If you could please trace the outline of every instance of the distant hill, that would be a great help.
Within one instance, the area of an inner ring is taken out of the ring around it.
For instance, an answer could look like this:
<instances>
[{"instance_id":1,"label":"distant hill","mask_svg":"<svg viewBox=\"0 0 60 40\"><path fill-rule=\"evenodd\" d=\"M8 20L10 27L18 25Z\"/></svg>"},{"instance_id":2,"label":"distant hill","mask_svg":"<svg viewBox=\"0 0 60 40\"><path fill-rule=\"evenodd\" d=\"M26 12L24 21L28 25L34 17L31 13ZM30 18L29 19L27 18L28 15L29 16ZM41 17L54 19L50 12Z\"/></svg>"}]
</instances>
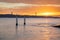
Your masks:
<instances>
[{"instance_id":1,"label":"distant hill","mask_svg":"<svg viewBox=\"0 0 60 40\"><path fill-rule=\"evenodd\" d=\"M48 16L35 16L23 15L18 15L6 14L0 14L0 18L13 18L17 17L22 18L24 17L29 18L47 18L45 17L50 18L60 18L60 17L56 17Z\"/></svg>"}]
</instances>

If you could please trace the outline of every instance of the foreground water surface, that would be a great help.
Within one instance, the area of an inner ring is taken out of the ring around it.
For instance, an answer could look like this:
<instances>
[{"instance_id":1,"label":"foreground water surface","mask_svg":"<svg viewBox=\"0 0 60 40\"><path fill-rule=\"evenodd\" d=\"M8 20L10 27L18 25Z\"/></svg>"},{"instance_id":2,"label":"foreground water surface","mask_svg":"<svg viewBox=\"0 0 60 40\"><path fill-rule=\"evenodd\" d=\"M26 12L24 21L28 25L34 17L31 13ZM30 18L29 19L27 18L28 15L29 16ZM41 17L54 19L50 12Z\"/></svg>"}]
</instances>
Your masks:
<instances>
[{"instance_id":1,"label":"foreground water surface","mask_svg":"<svg viewBox=\"0 0 60 40\"><path fill-rule=\"evenodd\" d=\"M26 18L26 25L24 27L23 22L24 24L24 18L18 18L18 24L20 24L16 27L15 23L16 25L16 19L14 18L0 18L0 40L60 40L60 28L53 27L51 26L58 25L60 24L60 19L58 18Z\"/></svg>"}]
</instances>

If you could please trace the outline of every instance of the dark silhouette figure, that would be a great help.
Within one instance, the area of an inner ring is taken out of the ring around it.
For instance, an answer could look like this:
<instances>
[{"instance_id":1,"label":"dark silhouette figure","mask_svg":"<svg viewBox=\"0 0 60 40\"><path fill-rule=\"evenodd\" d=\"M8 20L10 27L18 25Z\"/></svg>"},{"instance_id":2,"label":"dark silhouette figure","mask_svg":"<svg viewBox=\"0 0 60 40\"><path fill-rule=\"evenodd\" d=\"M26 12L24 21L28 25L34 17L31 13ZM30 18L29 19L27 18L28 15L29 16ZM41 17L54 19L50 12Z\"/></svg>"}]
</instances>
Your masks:
<instances>
[{"instance_id":1,"label":"dark silhouette figure","mask_svg":"<svg viewBox=\"0 0 60 40\"><path fill-rule=\"evenodd\" d=\"M16 15L16 26L18 26L18 17Z\"/></svg>"},{"instance_id":2,"label":"dark silhouette figure","mask_svg":"<svg viewBox=\"0 0 60 40\"><path fill-rule=\"evenodd\" d=\"M26 19L24 15L24 25L26 25Z\"/></svg>"}]
</instances>

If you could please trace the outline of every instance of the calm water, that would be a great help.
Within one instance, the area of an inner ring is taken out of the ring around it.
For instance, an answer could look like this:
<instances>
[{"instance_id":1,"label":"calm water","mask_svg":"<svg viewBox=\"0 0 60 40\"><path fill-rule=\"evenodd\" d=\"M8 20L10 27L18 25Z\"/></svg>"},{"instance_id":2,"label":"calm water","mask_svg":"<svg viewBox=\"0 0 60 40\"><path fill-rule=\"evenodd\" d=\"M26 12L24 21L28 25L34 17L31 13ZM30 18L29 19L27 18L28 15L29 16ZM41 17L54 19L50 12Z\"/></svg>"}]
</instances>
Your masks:
<instances>
[{"instance_id":1,"label":"calm water","mask_svg":"<svg viewBox=\"0 0 60 40\"><path fill-rule=\"evenodd\" d=\"M59 25L60 23L60 19L56 18L58 19L50 18L26 18L26 25L24 27L23 22L24 22L23 18L19 18L18 20L20 22L18 22L19 24L16 29L15 22L16 21L15 18L0 18L0 40L60 40L60 28L51 27L54 25Z\"/></svg>"}]
</instances>

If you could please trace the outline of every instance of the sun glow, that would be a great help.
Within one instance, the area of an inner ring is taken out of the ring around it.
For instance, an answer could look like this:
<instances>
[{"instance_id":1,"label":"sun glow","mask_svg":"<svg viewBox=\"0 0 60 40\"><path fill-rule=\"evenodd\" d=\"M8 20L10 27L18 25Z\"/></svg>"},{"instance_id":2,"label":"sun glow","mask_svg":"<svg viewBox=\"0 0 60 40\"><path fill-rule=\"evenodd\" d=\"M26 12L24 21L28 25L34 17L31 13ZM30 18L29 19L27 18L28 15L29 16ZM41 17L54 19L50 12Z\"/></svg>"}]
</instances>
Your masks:
<instances>
[{"instance_id":1,"label":"sun glow","mask_svg":"<svg viewBox=\"0 0 60 40\"><path fill-rule=\"evenodd\" d=\"M52 16L54 14L50 12L45 12L40 14L43 16Z\"/></svg>"}]
</instances>

